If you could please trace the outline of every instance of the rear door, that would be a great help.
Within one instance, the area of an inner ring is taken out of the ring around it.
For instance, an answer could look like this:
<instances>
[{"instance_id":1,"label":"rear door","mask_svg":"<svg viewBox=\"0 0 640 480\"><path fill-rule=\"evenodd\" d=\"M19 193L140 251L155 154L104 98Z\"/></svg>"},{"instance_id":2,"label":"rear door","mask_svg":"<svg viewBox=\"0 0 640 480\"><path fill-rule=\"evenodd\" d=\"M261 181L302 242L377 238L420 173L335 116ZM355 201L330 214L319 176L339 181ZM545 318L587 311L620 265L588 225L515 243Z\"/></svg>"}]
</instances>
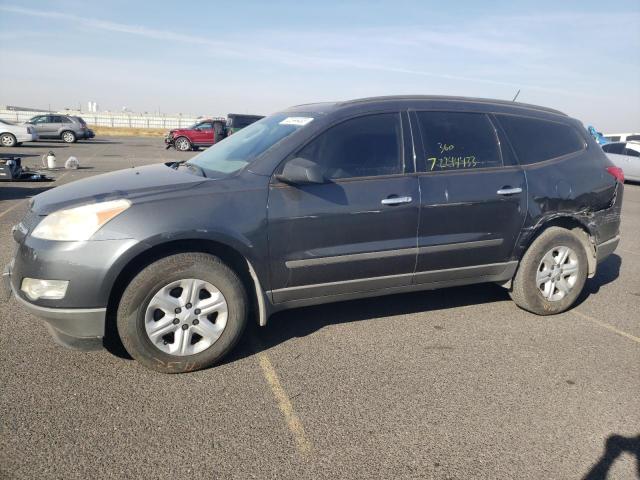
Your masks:
<instances>
[{"instance_id":1,"label":"rear door","mask_svg":"<svg viewBox=\"0 0 640 480\"><path fill-rule=\"evenodd\" d=\"M526 205L526 183L523 171L515 162L510 152L500 147L500 135L490 117L484 113L464 112L418 111L411 114L413 131L418 150L417 164L421 194L421 206L418 236L418 255L415 279L416 284L474 278L479 279L499 275L510 267L515 244L525 219Z\"/></svg>"},{"instance_id":2,"label":"rear door","mask_svg":"<svg viewBox=\"0 0 640 480\"><path fill-rule=\"evenodd\" d=\"M268 203L268 231L273 299L276 303L317 297L337 295L401 286L410 284L416 262L416 234L419 206L418 181L414 174L413 157L409 154L406 116L404 123L398 112L367 115L347 120L326 130L289 158L303 157L320 165L327 180L322 184L292 186L272 179ZM282 172L284 162L276 172Z\"/></svg>"}]
</instances>

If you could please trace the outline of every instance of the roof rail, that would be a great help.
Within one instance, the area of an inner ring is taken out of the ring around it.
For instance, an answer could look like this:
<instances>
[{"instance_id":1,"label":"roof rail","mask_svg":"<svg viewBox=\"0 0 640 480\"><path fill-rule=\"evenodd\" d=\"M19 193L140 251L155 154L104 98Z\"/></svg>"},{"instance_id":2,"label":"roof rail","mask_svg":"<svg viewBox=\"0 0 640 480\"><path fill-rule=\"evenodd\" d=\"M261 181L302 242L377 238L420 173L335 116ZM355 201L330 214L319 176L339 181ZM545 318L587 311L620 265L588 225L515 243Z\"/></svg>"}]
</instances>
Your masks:
<instances>
[{"instance_id":1,"label":"roof rail","mask_svg":"<svg viewBox=\"0 0 640 480\"><path fill-rule=\"evenodd\" d=\"M512 101L482 98L454 96L426 95L398 95L394 96L384 96L363 98L339 102L338 105L346 105L379 101L421 100L450 101L475 103L492 104L525 108L547 112L567 116L564 112L552 108Z\"/></svg>"}]
</instances>

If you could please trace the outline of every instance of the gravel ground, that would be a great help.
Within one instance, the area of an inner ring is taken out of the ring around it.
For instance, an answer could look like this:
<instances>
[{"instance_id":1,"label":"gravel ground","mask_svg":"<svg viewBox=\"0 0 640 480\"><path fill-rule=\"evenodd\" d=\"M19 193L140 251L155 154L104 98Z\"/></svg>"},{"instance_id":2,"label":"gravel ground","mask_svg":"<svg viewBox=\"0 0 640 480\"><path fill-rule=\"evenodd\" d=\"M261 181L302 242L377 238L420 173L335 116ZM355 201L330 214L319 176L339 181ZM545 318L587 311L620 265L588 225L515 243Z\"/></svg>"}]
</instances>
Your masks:
<instances>
[{"instance_id":1,"label":"gravel ground","mask_svg":"<svg viewBox=\"0 0 640 480\"><path fill-rule=\"evenodd\" d=\"M518 309L500 286L484 285L400 295L299 309L275 314L266 328L251 327L232 356L217 368L172 377L151 372L117 352L74 352L55 345L42 325L13 300L3 305L0 324L0 478L168 478L180 475L192 478L356 478L515 479L606 478L637 478L640 459L640 245L640 185L626 185L620 248L601 266L574 310L555 317L538 317ZM26 213L28 198L46 188L107 171L194 155L165 149L161 139L113 138L77 144L39 143L18 148L27 165L36 165L43 153L53 149L61 161L74 154L84 168L74 172L57 171L55 183L0 183L0 265L7 264L14 250L10 229Z\"/></svg>"}]
</instances>

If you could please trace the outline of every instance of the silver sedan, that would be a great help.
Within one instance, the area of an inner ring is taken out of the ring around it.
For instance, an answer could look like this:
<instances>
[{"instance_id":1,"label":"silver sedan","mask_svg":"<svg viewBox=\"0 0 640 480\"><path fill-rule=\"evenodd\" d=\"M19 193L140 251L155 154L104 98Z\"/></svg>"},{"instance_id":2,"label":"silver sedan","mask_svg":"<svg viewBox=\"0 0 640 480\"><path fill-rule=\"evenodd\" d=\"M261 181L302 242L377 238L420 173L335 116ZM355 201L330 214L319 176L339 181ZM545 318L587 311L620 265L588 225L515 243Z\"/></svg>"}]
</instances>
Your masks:
<instances>
[{"instance_id":1,"label":"silver sedan","mask_svg":"<svg viewBox=\"0 0 640 480\"><path fill-rule=\"evenodd\" d=\"M7 147L13 147L19 145L23 142L29 142L38 140L38 135L34 127L15 124L6 120L0 119L0 146Z\"/></svg>"},{"instance_id":2,"label":"silver sedan","mask_svg":"<svg viewBox=\"0 0 640 480\"><path fill-rule=\"evenodd\" d=\"M602 147L611 161L618 167L622 169L626 180L628 180L640 182L640 142L634 141L627 142L614 142L603 145Z\"/></svg>"}]
</instances>

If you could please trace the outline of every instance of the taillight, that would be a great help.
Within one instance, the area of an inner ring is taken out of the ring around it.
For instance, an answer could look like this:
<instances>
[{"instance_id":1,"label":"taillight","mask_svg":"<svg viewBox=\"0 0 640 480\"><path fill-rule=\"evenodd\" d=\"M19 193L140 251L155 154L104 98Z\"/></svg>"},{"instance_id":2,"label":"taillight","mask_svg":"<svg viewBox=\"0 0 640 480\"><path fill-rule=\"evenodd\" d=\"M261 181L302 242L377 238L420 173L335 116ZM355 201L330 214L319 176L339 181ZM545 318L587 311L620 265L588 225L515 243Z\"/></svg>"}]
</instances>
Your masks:
<instances>
[{"instance_id":1,"label":"taillight","mask_svg":"<svg viewBox=\"0 0 640 480\"><path fill-rule=\"evenodd\" d=\"M624 183L624 173L622 169L618 167L612 166L611 167L607 167L607 172L615 178L621 183Z\"/></svg>"}]
</instances>

